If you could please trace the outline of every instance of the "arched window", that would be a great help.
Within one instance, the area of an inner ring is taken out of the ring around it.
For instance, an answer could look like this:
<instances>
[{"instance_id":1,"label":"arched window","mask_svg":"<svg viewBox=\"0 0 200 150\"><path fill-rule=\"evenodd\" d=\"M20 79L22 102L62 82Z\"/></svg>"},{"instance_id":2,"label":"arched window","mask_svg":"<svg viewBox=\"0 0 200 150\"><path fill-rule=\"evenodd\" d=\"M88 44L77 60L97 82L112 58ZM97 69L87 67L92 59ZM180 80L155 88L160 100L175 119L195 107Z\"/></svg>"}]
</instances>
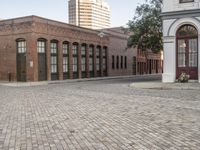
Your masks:
<instances>
[{"instance_id":1,"label":"arched window","mask_svg":"<svg viewBox=\"0 0 200 150\"><path fill-rule=\"evenodd\" d=\"M191 25L184 25L180 27L177 32L177 37L181 38L181 37L185 38L186 37L197 37L198 35L198 33L195 27Z\"/></svg>"},{"instance_id":2,"label":"arched window","mask_svg":"<svg viewBox=\"0 0 200 150\"><path fill-rule=\"evenodd\" d=\"M46 51L46 39L43 39L41 38L37 40L37 49L38 53L45 53Z\"/></svg>"},{"instance_id":3,"label":"arched window","mask_svg":"<svg viewBox=\"0 0 200 150\"><path fill-rule=\"evenodd\" d=\"M16 40L17 42L17 52L20 53L26 53L26 43L25 39L18 39Z\"/></svg>"}]
</instances>

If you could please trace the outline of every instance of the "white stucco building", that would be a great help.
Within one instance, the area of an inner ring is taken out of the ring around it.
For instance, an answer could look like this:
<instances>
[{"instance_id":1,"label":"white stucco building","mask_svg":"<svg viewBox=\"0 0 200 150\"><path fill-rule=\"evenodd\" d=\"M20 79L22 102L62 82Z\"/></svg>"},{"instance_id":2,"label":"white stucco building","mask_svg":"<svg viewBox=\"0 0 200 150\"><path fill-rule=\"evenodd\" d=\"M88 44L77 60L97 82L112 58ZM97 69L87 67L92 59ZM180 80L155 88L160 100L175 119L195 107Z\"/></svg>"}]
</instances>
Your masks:
<instances>
[{"instance_id":1,"label":"white stucco building","mask_svg":"<svg viewBox=\"0 0 200 150\"><path fill-rule=\"evenodd\" d=\"M163 23L163 28L164 50L164 65L163 82L174 82L179 77L182 72L189 74L191 80L198 80L200 83L200 51L199 53L200 47L200 0L163 0L163 7L162 11Z\"/></svg>"}]
</instances>

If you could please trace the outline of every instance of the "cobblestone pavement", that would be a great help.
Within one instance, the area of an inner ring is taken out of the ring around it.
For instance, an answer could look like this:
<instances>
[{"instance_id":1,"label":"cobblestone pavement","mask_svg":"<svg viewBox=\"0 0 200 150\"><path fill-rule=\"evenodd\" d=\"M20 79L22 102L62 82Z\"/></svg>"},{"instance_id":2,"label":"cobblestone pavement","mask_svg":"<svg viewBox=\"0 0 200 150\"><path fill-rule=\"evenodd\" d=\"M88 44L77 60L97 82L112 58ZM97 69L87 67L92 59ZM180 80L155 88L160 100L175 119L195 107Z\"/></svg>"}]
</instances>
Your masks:
<instances>
[{"instance_id":1,"label":"cobblestone pavement","mask_svg":"<svg viewBox=\"0 0 200 150\"><path fill-rule=\"evenodd\" d=\"M5 150L82 150L101 150L105 149L112 150L200 150L200 92L197 90L158 90L138 89L128 86L133 81L130 79L114 79L116 80L95 81L55 84L31 87L12 87L0 86L0 149Z\"/></svg>"}]
</instances>

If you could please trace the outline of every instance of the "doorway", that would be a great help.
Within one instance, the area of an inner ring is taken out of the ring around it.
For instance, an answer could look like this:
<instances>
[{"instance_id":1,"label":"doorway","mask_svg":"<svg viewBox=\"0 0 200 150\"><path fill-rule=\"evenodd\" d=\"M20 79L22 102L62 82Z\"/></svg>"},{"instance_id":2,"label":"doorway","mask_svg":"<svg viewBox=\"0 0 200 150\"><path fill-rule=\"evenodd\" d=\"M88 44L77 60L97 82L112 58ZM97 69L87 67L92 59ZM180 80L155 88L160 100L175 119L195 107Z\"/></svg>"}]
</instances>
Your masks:
<instances>
[{"instance_id":1,"label":"doorway","mask_svg":"<svg viewBox=\"0 0 200 150\"><path fill-rule=\"evenodd\" d=\"M38 79L39 81L43 81L47 80L47 73L46 69L47 71L46 56L46 41L44 40L38 40L37 42L38 58Z\"/></svg>"},{"instance_id":2,"label":"doorway","mask_svg":"<svg viewBox=\"0 0 200 150\"><path fill-rule=\"evenodd\" d=\"M197 80L198 78L198 33L195 27L191 25L183 25L185 26L181 26L177 32L177 41L176 60L176 78L180 78L178 77L183 73L190 75L190 79Z\"/></svg>"},{"instance_id":3,"label":"doorway","mask_svg":"<svg viewBox=\"0 0 200 150\"><path fill-rule=\"evenodd\" d=\"M17 81L25 82L26 80L26 42L27 41L23 40L19 39L21 40L17 40Z\"/></svg>"}]
</instances>

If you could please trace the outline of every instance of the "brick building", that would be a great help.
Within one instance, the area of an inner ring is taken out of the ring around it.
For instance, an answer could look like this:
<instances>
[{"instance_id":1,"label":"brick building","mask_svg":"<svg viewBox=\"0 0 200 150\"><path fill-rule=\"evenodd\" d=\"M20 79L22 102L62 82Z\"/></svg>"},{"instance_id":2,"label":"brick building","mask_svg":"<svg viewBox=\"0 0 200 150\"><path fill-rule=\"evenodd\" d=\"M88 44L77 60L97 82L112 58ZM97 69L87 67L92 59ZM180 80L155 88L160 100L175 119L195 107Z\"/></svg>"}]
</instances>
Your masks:
<instances>
[{"instance_id":1,"label":"brick building","mask_svg":"<svg viewBox=\"0 0 200 150\"><path fill-rule=\"evenodd\" d=\"M0 21L0 80L25 81L33 81L56 80L83 78L119 75L130 75L134 72L133 69L131 60L134 55L133 49L129 50L126 47L127 37L123 32L115 31L112 29L107 29L104 36L99 36L101 31L83 28L35 16L27 16L29 17L24 17ZM113 54L117 62L112 62ZM112 69L114 65L118 70ZM121 63L118 62L121 58Z\"/></svg>"},{"instance_id":2,"label":"brick building","mask_svg":"<svg viewBox=\"0 0 200 150\"><path fill-rule=\"evenodd\" d=\"M137 49L133 48L128 48L127 45L127 41L129 37L129 34L124 31L122 27L118 27L114 28L104 29L103 32L107 34L109 37L109 53L108 58L109 56L109 61L108 72L110 76L118 76L131 75L135 75L136 73L136 61Z\"/></svg>"},{"instance_id":3,"label":"brick building","mask_svg":"<svg viewBox=\"0 0 200 150\"><path fill-rule=\"evenodd\" d=\"M137 63L137 73L138 75L147 74L153 74L162 73L163 71L163 53L162 51L158 53L154 53L151 51L150 50L146 52L144 52L138 49L137 51L137 55L136 59Z\"/></svg>"}]
</instances>

